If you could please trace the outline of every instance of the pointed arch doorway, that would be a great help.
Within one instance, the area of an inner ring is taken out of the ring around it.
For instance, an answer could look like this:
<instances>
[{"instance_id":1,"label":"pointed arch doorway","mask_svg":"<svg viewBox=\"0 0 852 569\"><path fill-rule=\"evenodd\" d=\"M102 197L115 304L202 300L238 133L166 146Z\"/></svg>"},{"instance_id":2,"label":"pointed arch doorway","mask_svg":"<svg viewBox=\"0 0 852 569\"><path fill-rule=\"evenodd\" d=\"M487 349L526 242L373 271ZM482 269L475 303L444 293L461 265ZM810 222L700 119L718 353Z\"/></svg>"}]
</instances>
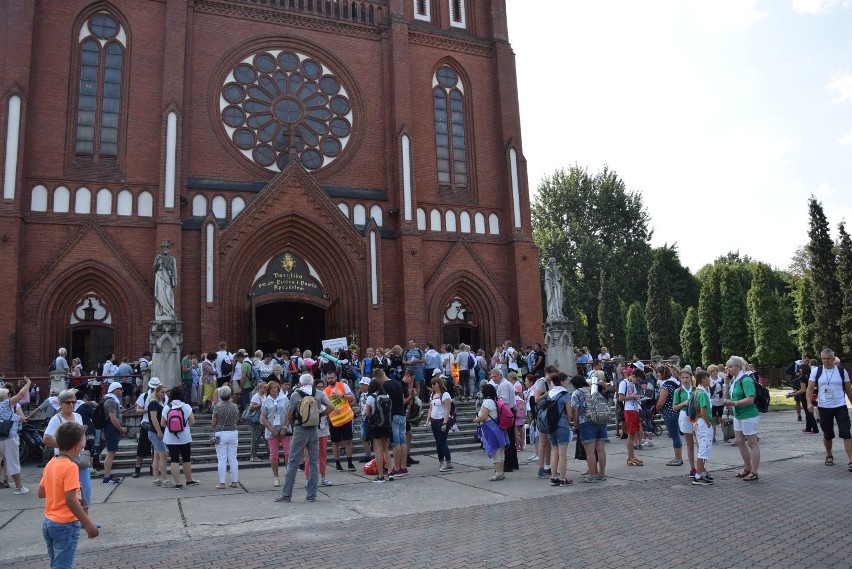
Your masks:
<instances>
[{"instance_id":1,"label":"pointed arch doorway","mask_svg":"<svg viewBox=\"0 0 852 569\"><path fill-rule=\"evenodd\" d=\"M445 311L443 318L443 341L455 347L462 343L469 345L474 349L478 349L482 347L480 343L480 334L479 327L475 320L475 316L471 310L461 299L457 297L450 302Z\"/></svg>"},{"instance_id":2,"label":"pointed arch doorway","mask_svg":"<svg viewBox=\"0 0 852 569\"><path fill-rule=\"evenodd\" d=\"M273 354L279 348L290 350L294 347L305 348L315 350L325 338L326 328L326 310L314 304L304 302L287 300L267 303L257 306L255 310L255 323L256 349Z\"/></svg>"}]
</instances>

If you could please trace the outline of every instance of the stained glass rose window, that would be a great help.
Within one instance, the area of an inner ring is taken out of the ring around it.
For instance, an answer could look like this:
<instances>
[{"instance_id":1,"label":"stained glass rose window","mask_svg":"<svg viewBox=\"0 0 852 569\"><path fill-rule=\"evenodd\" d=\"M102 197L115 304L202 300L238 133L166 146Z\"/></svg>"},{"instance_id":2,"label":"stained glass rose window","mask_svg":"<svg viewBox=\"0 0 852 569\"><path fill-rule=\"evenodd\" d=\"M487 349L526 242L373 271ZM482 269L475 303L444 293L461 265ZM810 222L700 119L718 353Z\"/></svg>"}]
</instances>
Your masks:
<instances>
[{"instance_id":1,"label":"stained glass rose window","mask_svg":"<svg viewBox=\"0 0 852 569\"><path fill-rule=\"evenodd\" d=\"M281 171L291 159L291 147L304 167L309 170L317 170L330 164L343 152L351 138L353 119L352 105L349 94L339 78L323 64L311 56L288 50L268 50L247 57L233 66L226 77L220 93L220 116L225 132L244 156L270 171Z\"/></svg>"}]
</instances>

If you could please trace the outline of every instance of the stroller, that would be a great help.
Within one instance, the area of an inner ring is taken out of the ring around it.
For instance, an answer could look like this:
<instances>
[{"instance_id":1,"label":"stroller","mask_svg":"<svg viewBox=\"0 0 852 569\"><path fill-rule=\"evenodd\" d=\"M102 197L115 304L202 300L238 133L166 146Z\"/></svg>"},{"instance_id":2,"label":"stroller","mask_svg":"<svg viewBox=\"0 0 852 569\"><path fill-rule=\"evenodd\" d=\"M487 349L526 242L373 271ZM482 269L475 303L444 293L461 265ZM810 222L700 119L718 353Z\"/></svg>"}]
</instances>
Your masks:
<instances>
[{"instance_id":1,"label":"stroller","mask_svg":"<svg viewBox=\"0 0 852 569\"><path fill-rule=\"evenodd\" d=\"M656 408L657 398L655 389L645 389L643 398L640 402L640 408L639 412L643 430L643 432L652 432L657 436L661 436L663 431L662 426L658 424L654 424L653 421L656 416Z\"/></svg>"}]
</instances>

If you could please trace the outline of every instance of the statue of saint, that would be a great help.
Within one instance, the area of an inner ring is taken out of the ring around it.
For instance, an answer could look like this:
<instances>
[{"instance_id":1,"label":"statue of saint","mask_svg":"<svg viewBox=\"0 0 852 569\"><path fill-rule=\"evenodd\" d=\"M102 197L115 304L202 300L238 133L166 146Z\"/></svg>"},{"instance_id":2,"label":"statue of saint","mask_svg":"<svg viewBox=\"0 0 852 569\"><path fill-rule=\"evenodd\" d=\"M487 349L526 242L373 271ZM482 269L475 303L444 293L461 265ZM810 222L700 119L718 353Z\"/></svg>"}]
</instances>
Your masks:
<instances>
[{"instance_id":1,"label":"statue of saint","mask_svg":"<svg viewBox=\"0 0 852 569\"><path fill-rule=\"evenodd\" d=\"M155 320L171 320L176 318L174 295L174 289L177 285L177 274L175 257L170 254L170 243L167 241L162 244L162 252L156 256L153 266L155 274L155 285L154 289L155 305Z\"/></svg>"},{"instance_id":2,"label":"statue of saint","mask_svg":"<svg viewBox=\"0 0 852 569\"><path fill-rule=\"evenodd\" d=\"M556 265L556 259L551 256L549 265L545 270L545 287L547 311L547 321L560 320L565 318L562 311L562 306L563 302L562 291L561 276Z\"/></svg>"}]
</instances>

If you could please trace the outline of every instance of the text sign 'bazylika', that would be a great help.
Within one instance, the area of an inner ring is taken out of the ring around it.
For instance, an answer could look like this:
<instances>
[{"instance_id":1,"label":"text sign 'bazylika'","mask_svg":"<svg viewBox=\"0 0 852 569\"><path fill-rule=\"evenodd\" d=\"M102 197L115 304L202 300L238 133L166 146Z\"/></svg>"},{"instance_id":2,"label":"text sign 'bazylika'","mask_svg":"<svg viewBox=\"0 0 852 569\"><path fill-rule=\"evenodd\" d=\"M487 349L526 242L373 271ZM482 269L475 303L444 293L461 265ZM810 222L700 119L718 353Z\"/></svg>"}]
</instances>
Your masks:
<instances>
[{"instance_id":1,"label":"text sign 'bazylika'","mask_svg":"<svg viewBox=\"0 0 852 569\"><path fill-rule=\"evenodd\" d=\"M321 285L315 278L311 276L305 262L297 256L289 252L280 254L272 259L267 268L267 273L255 282L254 291L255 296L279 293L299 293L324 298L324 292Z\"/></svg>"}]
</instances>

